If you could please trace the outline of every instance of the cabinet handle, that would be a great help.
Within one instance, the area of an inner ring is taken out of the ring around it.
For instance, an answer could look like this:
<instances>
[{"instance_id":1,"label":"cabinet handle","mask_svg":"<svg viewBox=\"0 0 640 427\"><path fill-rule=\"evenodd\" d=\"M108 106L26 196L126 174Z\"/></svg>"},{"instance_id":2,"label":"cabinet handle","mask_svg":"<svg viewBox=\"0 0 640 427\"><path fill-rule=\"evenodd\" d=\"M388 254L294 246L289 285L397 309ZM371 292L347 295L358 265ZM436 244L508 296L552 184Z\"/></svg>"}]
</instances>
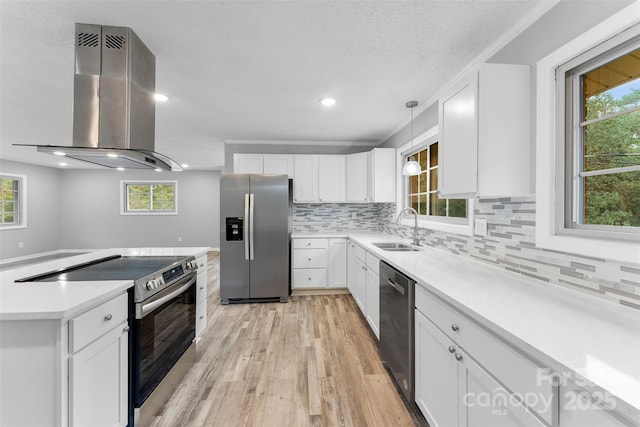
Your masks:
<instances>
[{"instance_id":1,"label":"cabinet handle","mask_svg":"<svg viewBox=\"0 0 640 427\"><path fill-rule=\"evenodd\" d=\"M123 333L125 333L129 332L130 328L131 327L127 326L123 329Z\"/></svg>"},{"instance_id":2,"label":"cabinet handle","mask_svg":"<svg viewBox=\"0 0 640 427\"><path fill-rule=\"evenodd\" d=\"M450 346L449 345L448 350L450 353L455 353L456 350L454 346Z\"/></svg>"},{"instance_id":3,"label":"cabinet handle","mask_svg":"<svg viewBox=\"0 0 640 427\"><path fill-rule=\"evenodd\" d=\"M104 318L105 321L110 321L112 318L113 317L112 314L107 314Z\"/></svg>"},{"instance_id":4,"label":"cabinet handle","mask_svg":"<svg viewBox=\"0 0 640 427\"><path fill-rule=\"evenodd\" d=\"M311 277L308 277L309 282L311 279Z\"/></svg>"},{"instance_id":5,"label":"cabinet handle","mask_svg":"<svg viewBox=\"0 0 640 427\"><path fill-rule=\"evenodd\" d=\"M457 353L456 352L455 357L457 361L462 361L463 357L463 356Z\"/></svg>"},{"instance_id":6,"label":"cabinet handle","mask_svg":"<svg viewBox=\"0 0 640 427\"><path fill-rule=\"evenodd\" d=\"M202 316L200 316L200 320L203 320L205 318Z\"/></svg>"},{"instance_id":7,"label":"cabinet handle","mask_svg":"<svg viewBox=\"0 0 640 427\"><path fill-rule=\"evenodd\" d=\"M311 258L308 258L308 261L311 261Z\"/></svg>"},{"instance_id":8,"label":"cabinet handle","mask_svg":"<svg viewBox=\"0 0 640 427\"><path fill-rule=\"evenodd\" d=\"M311 246L311 243L309 242L308 241L307 246Z\"/></svg>"},{"instance_id":9,"label":"cabinet handle","mask_svg":"<svg viewBox=\"0 0 640 427\"><path fill-rule=\"evenodd\" d=\"M457 331L459 330L459 326L456 324L452 324L451 327L452 331Z\"/></svg>"},{"instance_id":10,"label":"cabinet handle","mask_svg":"<svg viewBox=\"0 0 640 427\"><path fill-rule=\"evenodd\" d=\"M200 287L200 290L204 290L204 287Z\"/></svg>"}]
</instances>

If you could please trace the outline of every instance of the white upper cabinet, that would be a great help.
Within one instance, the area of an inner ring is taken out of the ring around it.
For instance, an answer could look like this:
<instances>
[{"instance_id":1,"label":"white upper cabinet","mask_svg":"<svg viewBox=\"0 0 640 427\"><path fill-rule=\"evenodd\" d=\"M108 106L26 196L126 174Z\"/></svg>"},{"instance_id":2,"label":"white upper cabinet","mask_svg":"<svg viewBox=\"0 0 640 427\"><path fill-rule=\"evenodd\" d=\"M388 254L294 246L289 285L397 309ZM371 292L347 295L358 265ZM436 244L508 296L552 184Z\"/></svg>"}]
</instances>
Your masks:
<instances>
[{"instance_id":1,"label":"white upper cabinet","mask_svg":"<svg viewBox=\"0 0 640 427\"><path fill-rule=\"evenodd\" d=\"M375 148L370 152L369 161L370 159L369 176L369 201L381 203L389 203L396 202L396 150L393 148Z\"/></svg>"},{"instance_id":2,"label":"white upper cabinet","mask_svg":"<svg viewBox=\"0 0 640 427\"><path fill-rule=\"evenodd\" d=\"M293 182L294 202L298 203L313 202L318 202L318 155L296 155L294 158L294 178Z\"/></svg>"},{"instance_id":3,"label":"white upper cabinet","mask_svg":"<svg viewBox=\"0 0 640 427\"><path fill-rule=\"evenodd\" d=\"M523 196L531 193L530 182L531 135L530 124L530 67L525 65L482 64L479 68L471 72L442 96L439 103L439 188L440 196L447 198L513 196Z\"/></svg>"},{"instance_id":4,"label":"white upper cabinet","mask_svg":"<svg viewBox=\"0 0 640 427\"><path fill-rule=\"evenodd\" d=\"M346 159L344 155L318 155L318 202L346 202Z\"/></svg>"},{"instance_id":5,"label":"white upper cabinet","mask_svg":"<svg viewBox=\"0 0 640 427\"><path fill-rule=\"evenodd\" d=\"M364 152L359 153L346 155L346 198L348 202L365 202L369 201L369 177L368 173L369 167L368 165L369 161L370 153Z\"/></svg>"},{"instance_id":6,"label":"white upper cabinet","mask_svg":"<svg viewBox=\"0 0 640 427\"><path fill-rule=\"evenodd\" d=\"M263 155L263 174L273 174L280 175L285 174L292 178L294 177L294 155L281 155Z\"/></svg>"},{"instance_id":7,"label":"white upper cabinet","mask_svg":"<svg viewBox=\"0 0 640 427\"><path fill-rule=\"evenodd\" d=\"M263 155L259 154L244 154L235 153L234 156L234 173L248 173L263 174Z\"/></svg>"},{"instance_id":8,"label":"white upper cabinet","mask_svg":"<svg viewBox=\"0 0 640 427\"><path fill-rule=\"evenodd\" d=\"M234 153L234 173L274 174L277 175L287 175L293 179L294 161L294 156L283 154L256 154Z\"/></svg>"}]
</instances>

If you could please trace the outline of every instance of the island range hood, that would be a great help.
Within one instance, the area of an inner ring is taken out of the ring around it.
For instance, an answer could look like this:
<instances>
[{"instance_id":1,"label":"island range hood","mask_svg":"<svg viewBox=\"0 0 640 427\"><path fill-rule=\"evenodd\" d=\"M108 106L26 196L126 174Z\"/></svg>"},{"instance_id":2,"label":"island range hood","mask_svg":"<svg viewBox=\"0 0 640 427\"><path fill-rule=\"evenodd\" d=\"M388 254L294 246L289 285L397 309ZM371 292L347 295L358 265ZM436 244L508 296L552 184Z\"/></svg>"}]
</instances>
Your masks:
<instances>
[{"instance_id":1,"label":"island range hood","mask_svg":"<svg viewBox=\"0 0 640 427\"><path fill-rule=\"evenodd\" d=\"M64 156L112 168L135 169L182 170L179 164L168 157L154 151L155 129L155 57L130 28L87 24L75 24L75 61L73 123L73 140L71 146L36 145L38 151Z\"/></svg>"}]
</instances>

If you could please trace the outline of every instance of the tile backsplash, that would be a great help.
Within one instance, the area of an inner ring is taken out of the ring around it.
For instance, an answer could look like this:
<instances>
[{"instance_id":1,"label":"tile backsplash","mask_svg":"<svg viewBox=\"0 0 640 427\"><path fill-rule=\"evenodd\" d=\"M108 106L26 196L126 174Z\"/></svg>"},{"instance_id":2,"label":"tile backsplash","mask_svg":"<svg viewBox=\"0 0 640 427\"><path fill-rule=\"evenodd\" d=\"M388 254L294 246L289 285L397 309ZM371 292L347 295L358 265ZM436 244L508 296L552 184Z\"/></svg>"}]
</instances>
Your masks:
<instances>
[{"instance_id":1,"label":"tile backsplash","mask_svg":"<svg viewBox=\"0 0 640 427\"><path fill-rule=\"evenodd\" d=\"M447 251L546 282L579 290L635 308L640 310L640 264L625 264L603 258L587 257L570 253L539 248L535 244L535 214L536 204L534 198L502 198L498 199L480 199L474 201L474 213L476 218L487 218L488 232L486 237L458 235L420 228L420 237L423 244ZM408 238L412 237L413 231L412 227L396 225L392 214L381 222L380 230Z\"/></svg>"},{"instance_id":2,"label":"tile backsplash","mask_svg":"<svg viewBox=\"0 0 640 427\"><path fill-rule=\"evenodd\" d=\"M474 202L475 218L487 218L488 232L487 237L467 236L425 229L419 229L419 235L423 244L543 281L548 283L571 288L617 302L640 310L640 264L629 264L603 258L587 257L570 253L539 248L535 246L535 198L519 198L479 199ZM395 204L294 204L292 209L293 219L293 229L294 233L344 231L382 231L410 239L413 235L413 228L395 224Z\"/></svg>"}]
</instances>

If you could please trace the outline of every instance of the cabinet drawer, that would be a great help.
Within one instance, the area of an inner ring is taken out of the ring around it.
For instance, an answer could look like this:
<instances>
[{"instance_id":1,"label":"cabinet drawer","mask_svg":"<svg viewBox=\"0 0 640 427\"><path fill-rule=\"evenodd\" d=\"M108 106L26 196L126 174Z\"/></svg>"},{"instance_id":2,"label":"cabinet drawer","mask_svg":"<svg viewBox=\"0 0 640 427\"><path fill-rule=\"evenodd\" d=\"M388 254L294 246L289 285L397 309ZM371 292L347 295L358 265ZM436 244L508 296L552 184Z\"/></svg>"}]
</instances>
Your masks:
<instances>
[{"instance_id":1,"label":"cabinet drawer","mask_svg":"<svg viewBox=\"0 0 640 427\"><path fill-rule=\"evenodd\" d=\"M547 422L552 425L557 416L557 386L553 380L551 370L539 365L452 307L436 296L420 286L415 287L416 308L420 311L456 343L455 344L463 349L500 382L506 386L508 390L521 396L537 396L537 405L530 407L535 411ZM544 403L554 402L550 405Z\"/></svg>"},{"instance_id":2,"label":"cabinet drawer","mask_svg":"<svg viewBox=\"0 0 640 427\"><path fill-rule=\"evenodd\" d=\"M352 251L355 256L360 259L364 263L366 263L366 253L365 249L358 245L352 242L349 242L351 251Z\"/></svg>"},{"instance_id":3,"label":"cabinet drawer","mask_svg":"<svg viewBox=\"0 0 640 427\"><path fill-rule=\"evenodd\" d=\"M207 319L207 306L206 301L202 303L197 305L196 308L196 336L199 336L206 327Z\"/></svg>"},{"instance_id":4,"label":"cabinet drawer","mask_svg":"<svg viewBox=\"0 0 640 427\"><path fill-rule=\"evenodd\" d=\"M376 275L379 275L379 267L380 259L370 253L366 252L366 264L369 270L373 271Z\"/></svg>"},{"instance_id":5,"label":"cabinet drawer","mask_svg":"<svg viewBox=\"0 0 640 427\"><path fill-rule=\"evenodd\" d=\"M128 319L128 301L127 294L125 293L93 309L74 318L69 321L69 352L74 353L85 346L117 326Z\"/></svg>"},{"instance_id":6,"label":"cabinet drawer","mask_svg":"<svg viewBox=\"0 0 640 427\"><path fill-rule=\"evenodd\" d=\"M327 249L296 249L294 252L294 268L323 268L327 267L328 261L328 256Z\"/></svg>"},{"instance_id":7,"label":"cabinet drawer","mask_svg":"<svg viewBox=\"0 0 640 427\"><path fill-rule=\"evenodd\" d=\"M293 276L293 288L316 287L327 287L327 268L312 268L310 269L294 269Z\"/></svg>"},{"instance_id":8,"label":"cabinet drawer","mask_svg":"<svg viewBox=\"0 0 640 427\"><path fill-rule=\"evenodd\" d=\"M298 248L328 248L328 239L324 239L320 238L317 239L313 238L305 238L299 239L295 238L297 239L293 239L293 247L297 249Z\"/></svg>"}]
</instances>

